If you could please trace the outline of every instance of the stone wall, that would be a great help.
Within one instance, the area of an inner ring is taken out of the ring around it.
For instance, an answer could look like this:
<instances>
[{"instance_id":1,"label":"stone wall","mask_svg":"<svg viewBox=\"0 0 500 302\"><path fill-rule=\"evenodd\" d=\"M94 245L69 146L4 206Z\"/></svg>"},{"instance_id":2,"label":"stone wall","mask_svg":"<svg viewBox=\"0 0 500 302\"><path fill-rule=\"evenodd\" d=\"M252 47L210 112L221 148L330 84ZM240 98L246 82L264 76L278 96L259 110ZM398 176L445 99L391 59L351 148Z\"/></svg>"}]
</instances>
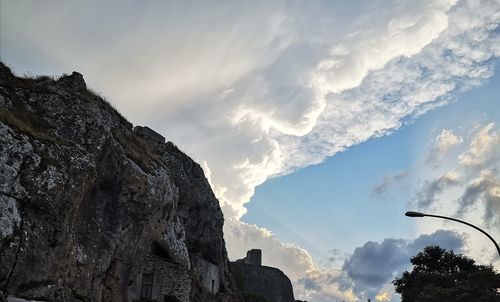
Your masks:
<instances>
[{"instance_id":1,"label":"stone wall","mask_svg":"<svg viewBox=\"0 0 500 302\"><path fill-rule=\"evenodd\" d=\"M189 302L189 298L191 293L191 289L192 285L190 276L184 266L180 264L172 263L159 256L153 255L146 255L142 262L136 263L141 267L133 283L129 288L129 293L128 302L141 301L141 293L148 282L142 278L146 275L151 275L152 277L150 299L154 301L164 301L166 296L173 302Z\"/></svg>"},{"instance_id":2,"label":"stone wall","mask_svg":"<svg viewBox=\"0 0 500 302\"><path fill-rule=\"evenodd\" d=\"M218 266L206 260L202 259L198 264L196 271L201 280L202 284L208 292L212 294L216 294L219 290L220 286L220 272Z\"/></svg>"}]
</instances>

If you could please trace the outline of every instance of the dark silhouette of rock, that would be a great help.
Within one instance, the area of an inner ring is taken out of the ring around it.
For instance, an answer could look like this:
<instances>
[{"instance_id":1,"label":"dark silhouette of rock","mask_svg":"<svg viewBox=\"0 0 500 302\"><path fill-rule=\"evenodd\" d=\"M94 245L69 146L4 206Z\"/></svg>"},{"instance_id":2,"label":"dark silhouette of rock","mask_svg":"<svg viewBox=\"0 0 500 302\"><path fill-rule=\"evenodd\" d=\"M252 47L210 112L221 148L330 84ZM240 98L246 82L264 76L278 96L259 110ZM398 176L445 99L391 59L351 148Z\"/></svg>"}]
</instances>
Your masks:
<instances>
[{"instance_id":1,"label":"dark silhouette of rock","mask_svg":"<svg viewBox=\"0 0 500 302\"><path fill-rule=\"evenodd\" d=\"M170 142L165 143L163 137L145 126L135 128L103 99L87 89L82 75L75 72L58 80L42 77L28 79L16 77L6 66L0 63L0 290L5 295L26 299L56 301L242 301L231 276L222 233L223 217L218 203L199 165L193 161Z\"/></svg>"},{"instance_id":2,"label":"dark silhouette of rock","mask_svg":"<svg viewBox=\"0 0 500 302\"><path fill-rule=\"evenodd\" d=\"M253 249L248 252L245 258L230 263L231 269L237 285L243 295L245 302L295 302L292 285L288 277L280 270L276 268L261 265L261 261L262 253L260 249Z\"/></svg>"}]
</instances>

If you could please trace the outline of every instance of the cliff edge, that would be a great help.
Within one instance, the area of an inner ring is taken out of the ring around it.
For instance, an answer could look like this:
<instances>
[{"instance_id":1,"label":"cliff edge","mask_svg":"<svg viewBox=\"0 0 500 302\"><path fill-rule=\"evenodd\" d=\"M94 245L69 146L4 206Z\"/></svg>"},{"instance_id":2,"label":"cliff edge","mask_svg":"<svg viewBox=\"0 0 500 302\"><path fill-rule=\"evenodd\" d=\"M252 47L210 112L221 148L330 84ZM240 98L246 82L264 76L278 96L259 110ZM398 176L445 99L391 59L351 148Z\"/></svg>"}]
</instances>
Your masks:
<instances>
[{"instance_id":1,"label":"cliff edge","mask_svg":"<svg viewBox=\"0 0 500 302\"><path fill-rule=\"evenodd\" d=\"M242 301L231 277L222 233L223 217L219 205L200 167L173 144L147 127L134 127L99 96L88 90L81 74L75 73L63 76L56 80L48 77L22 78L15 76L4 64L0 63L0 290L5 295L27 299L53 301Z\"/></svg>"}]
</instances>

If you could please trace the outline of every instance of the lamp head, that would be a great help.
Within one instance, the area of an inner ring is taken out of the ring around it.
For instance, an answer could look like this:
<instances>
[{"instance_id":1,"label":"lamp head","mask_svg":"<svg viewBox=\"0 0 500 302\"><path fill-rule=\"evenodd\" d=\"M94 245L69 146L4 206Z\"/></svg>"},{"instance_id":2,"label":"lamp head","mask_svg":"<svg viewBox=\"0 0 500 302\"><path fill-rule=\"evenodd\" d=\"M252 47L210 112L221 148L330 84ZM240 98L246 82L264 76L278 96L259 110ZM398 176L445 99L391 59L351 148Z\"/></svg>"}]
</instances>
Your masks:
<instances>
[{"instance_id":1,"label":"lamp head","mask_svg":"<svg viewBox=\"0 0 500 302\"><path fill-rule=\"evenodd\" d=\"M411 211L407 211L405 214L405 216L410 217L424 217L425 215L425 214L418 212Z\"/></svg>"}]
</instances>

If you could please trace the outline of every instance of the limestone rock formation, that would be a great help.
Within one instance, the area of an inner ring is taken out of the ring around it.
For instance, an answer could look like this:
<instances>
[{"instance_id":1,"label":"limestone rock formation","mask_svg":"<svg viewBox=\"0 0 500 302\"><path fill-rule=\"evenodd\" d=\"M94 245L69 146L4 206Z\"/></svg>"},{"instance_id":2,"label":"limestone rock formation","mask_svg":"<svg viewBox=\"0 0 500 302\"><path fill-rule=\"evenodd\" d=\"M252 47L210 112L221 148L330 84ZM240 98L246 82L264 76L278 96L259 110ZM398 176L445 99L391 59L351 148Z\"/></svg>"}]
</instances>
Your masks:
<instances>
[{"instance_id":1,"label":"limestone rock formation","mask_svg":"<svg viewBox=\"0 0 500 302\"><path fill-rule=\"evenodd\" d=\"M276 268L261 265L261 260L262 254L261 250L255 249L248 251L245 258L230 263L231 268L238 287L243 295L245 302L295 302L292 285L288 277L280 270Z\"/></svg>"},{"instance_id":2,"label":"limestone rock formation","mask_svg":"<svg viewBox=\"0 0 500 302\"><path fill-rule=\"evenodd\" d=\"M213 194L200 166L160 135L146 127L134 127L99 96L88 90L81 74L75 72L55 80L46 76L29 79L16 77L6 66L0 63L0 291L13 297L50 301L241 301L240 295L231 278L222 232L223 218L218 202Z\"/></svg>"}]
</instances>

